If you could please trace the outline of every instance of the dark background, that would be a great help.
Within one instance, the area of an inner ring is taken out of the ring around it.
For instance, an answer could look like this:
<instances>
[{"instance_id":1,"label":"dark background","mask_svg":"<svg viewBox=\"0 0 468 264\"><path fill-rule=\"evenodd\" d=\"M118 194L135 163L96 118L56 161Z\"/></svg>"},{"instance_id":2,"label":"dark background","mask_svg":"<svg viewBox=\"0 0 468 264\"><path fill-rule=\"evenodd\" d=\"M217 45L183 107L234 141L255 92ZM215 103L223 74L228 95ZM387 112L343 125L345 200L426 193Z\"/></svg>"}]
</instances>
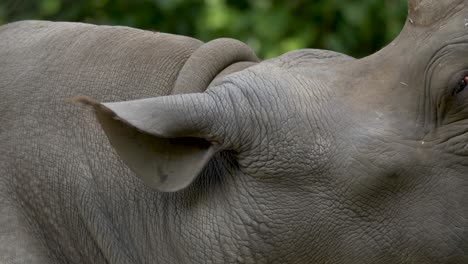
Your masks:
<instances>
[{"instance_id":1,"label":"dark background","mask_svg":"<svg viewBox=\"0 0 468 264\"><path fill-rule=\"evenodd\" d=\"M406 17L406 0L400 0L198 0L0 0L0 24L27 19L37 19L59 21L73 21L111 25L124 25L139 28L191 36L206 41L221 37L232 37L245 42L254 49L261 58L273 57L290 50L302 48L323 48L342 52L359 58L372 53L386 45L400 32Z\"/></svg>"}]
</instances>

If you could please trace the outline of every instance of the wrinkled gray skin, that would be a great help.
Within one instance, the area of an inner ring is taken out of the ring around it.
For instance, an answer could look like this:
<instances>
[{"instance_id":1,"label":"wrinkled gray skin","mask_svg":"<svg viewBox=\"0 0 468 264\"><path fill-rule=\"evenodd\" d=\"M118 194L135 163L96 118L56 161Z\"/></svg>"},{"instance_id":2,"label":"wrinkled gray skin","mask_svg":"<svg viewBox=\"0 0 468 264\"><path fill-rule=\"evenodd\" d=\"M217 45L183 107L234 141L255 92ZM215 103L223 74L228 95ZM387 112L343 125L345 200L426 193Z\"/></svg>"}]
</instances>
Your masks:
<instances>
[{"instance_id":1,"label":"wrinkled gray skin","mask_svg":"<svg viewBox=\"0 0 468 264\"><path fill-rule=\"evenodd\" d=\"M328 51L299 50L259 63L246 47L233 40L220 40L206 44L190 38L119 27L99 27L82 24L38 22L18 22L0 27L0 258L2 263L211 263L468 263L468 89L456 89L468 70L468 2L460 0L414 0L409 3L409 19L401 35L381 52L359 60Z\"/></svg>"}]
</instances>

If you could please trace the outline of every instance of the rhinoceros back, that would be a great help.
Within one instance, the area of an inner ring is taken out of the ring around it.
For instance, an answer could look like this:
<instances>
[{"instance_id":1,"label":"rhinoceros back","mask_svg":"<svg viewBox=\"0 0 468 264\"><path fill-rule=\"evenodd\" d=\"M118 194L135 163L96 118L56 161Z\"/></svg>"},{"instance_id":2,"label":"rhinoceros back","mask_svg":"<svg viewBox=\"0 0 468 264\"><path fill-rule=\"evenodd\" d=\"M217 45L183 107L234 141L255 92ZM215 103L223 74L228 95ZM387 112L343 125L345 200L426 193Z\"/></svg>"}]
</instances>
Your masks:
<instances>
[{"instance_id":1,"label":"rhinoceros back","mask_svg":"<svg viewBox=\"0 0 468 264\"><path fill-rule=\"evenodd\" d=\"M98 26L76 23L58 23L34 21L26 21L3 25L0 30L0 263L52 263L56 262L99 263L110 259L123 263L132 261L128 248L115 253L106 252L112 242L117 248L119 240L126 240L111 230L106 220L113 215L105 209L120 201L109 195L141 188L141 184L116 156L88 108L71 103L68 98L86 94L101 101L120 101L152 97L169 94L180 70L188 58L203 43L192 38L123 27ZM122 200L120 206L129 214L138 207L139 197L144 196L145 192L139 191L134 201Z\"/></svg>"}]
</instances>

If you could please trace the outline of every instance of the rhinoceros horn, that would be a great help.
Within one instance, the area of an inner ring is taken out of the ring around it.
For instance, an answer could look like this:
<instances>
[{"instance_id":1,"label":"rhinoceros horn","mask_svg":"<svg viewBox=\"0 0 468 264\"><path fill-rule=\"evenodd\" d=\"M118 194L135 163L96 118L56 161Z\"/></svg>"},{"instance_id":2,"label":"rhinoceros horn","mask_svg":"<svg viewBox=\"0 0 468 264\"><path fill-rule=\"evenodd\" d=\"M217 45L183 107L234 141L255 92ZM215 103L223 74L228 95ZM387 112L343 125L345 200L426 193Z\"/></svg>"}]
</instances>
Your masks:
<instances>
[{"instance_id":1,"label":"rhinoceros horn","mask_svg":"<svg viewBox=\"0 0 468 264\"><path fill-rule=\"evenodd\" d=\"M464 6L465 0L409 0L408 5L409 23L419 26L430 26L438 23L444 18L449 16L454 13L458 11Z\"/></svg>"}]
</instances>

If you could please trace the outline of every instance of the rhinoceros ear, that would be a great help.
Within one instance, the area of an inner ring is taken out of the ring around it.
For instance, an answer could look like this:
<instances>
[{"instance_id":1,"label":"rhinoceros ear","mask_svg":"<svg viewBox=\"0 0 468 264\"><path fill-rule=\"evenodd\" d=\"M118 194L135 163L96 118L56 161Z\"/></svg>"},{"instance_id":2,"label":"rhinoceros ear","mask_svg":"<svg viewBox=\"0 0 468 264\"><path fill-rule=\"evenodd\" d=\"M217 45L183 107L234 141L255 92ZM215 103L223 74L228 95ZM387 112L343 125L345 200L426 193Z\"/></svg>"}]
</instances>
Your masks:
<instances>
[{"instance_id":1,"label":"rhinoceros ear","mask_svg":"<svg viewBox=\"0 0 468 264\"><path fill-rule=\"evenodd\" d=\"M110 103L98 103L89 98L81 97L78 101L93 105L96 111L97 117L110 142L123 161L149 186L163 192L172 192L180 190L188 186L198 175L216 152L220 150L220 146L210 132L213 122L213 103L208 95L202 94L185 94L131 101Z\"/></svg>"},{"instance_id":2,"label":"rhinoceros ear","mask_svg":"<svg viewBox=\"0 0 468 264\"><path fill-rule=\"evenodd\" d=\"M228 38L221 38L206 43L199 47L188 59L179 73L176 81L173 87L172 94L193 93L199 93L204 92L213 80L221 75L226 75L233 72L239 71L259 62L258 58L252 50L245 44L237 40Z\"/></svg>"}]
</instances>

